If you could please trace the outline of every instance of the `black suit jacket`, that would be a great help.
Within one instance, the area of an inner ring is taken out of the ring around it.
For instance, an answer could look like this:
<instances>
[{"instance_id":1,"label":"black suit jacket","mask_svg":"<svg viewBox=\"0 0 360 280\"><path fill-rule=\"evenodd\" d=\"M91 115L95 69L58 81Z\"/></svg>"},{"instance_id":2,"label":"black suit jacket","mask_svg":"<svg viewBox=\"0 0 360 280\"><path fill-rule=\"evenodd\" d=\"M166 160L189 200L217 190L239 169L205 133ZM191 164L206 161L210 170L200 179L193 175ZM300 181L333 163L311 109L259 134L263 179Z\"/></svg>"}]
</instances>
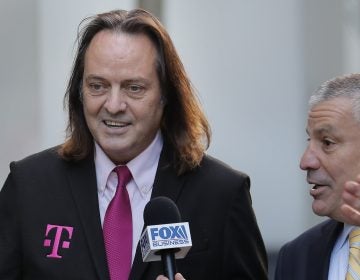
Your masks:
<instances>
[{"instance_id":1,"label":"black suit jacket","mask_svg":"<svg viewBox=\"0 0 360 280\"><path fill-rule=\"evenodd\" d=\"M284 245L281 249L278 257L275 275L275 280L328 280L328 275L329 267L332 250L337 239L343 228L343 224L334 220L327 220L305 232L292 241Z\"/></svg>"},{"instance_id":2,"label":"black suit jacket","mask_svg":"<svg viewBox=\"0 0 360 280\"><path fill-rule=\"evenodd\" d=\"M76 280L105 280L109 279L99 211L95 169L93 156L78 162L67 162L58 157L55 149L50 149L10 165L11 171L0 194L0 280L26 279L39 280ZM165 150L161 155L151 197L167 196L176 202L184 221L189 222L193 245L186 258L177 261L178 270L188 279L198 280L203 279L266 279L267 262L264 246L251 205L249 190L249 178L244 174L231 169L213 158L205 156L200 167L178 177L172 164L171 150ZM154 280L162 271L161 262L143 263L138 245L135 258L129 279L137 280L144 279Z\"/></svg>"}]
</instances>

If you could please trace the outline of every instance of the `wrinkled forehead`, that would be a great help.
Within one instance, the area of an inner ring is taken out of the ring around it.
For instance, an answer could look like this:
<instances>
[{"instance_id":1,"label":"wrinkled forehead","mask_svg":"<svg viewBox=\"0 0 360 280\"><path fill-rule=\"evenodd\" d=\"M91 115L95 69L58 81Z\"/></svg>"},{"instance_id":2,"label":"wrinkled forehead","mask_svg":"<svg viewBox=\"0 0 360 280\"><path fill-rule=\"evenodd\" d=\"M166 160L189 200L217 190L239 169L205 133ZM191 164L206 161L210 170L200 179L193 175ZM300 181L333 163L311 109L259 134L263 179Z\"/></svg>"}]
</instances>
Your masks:
<instances>
[{"instance_id":1,"label":"wrinkled forehead","mask_svg":"<svg viewBox=\"0 0 360 280\"><path fill-rule=\"evenodd\" d=\"M352 114L354 118L360 122L360 103L358 99L351 95L341 95L339 96L329 96L326 98L316 98L316 96L312 96L310 99L309 106L309 114L313 111L314 111L319 108L323 108L325 106L329 107L333 107L340 110L343 109L347 111L348 111L348 113Z\"/></svg>"},{"instance_id":2,"label":"wrinkled forehead","mask_svg":"<svg viewBox=\"0 0 360 280\"><path fill-rule=\"evenodd\" d=\"M360 130L360 122L356 119L354 114L353 105L350 99L341 97L343 98L334 98L320 102L310 108L308 115L307 132L314 131L314 130L324 132L330 132L334 130L349 129L353 129Z\"/></svg>"},{"instance_id":3,"label":"wrinkled forehead","mask_svg":"<svg viewBox=\"0 0 360 280\"><path fill-rule=\"evenodd\" d=\"M316 119L315 120L319 119L336 118L354 118L354 110L352 100L348 98L342 97L333 98L322 101L317 103L310 107L308 114L308 120Z\"/></svg>"}]
</instances>

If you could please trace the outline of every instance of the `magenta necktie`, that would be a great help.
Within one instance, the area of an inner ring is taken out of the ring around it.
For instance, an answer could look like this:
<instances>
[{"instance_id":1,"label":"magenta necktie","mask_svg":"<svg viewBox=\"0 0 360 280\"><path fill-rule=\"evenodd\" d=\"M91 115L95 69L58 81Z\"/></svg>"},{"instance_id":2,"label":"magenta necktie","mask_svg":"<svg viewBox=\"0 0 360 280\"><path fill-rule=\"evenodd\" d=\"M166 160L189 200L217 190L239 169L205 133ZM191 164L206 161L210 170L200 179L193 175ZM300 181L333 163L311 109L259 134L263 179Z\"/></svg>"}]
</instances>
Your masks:
<instances>
[{"instance_id":1,"label":"magenta necktie","mask_svg":"<svg viewBox=\"0 0 360 280\"><path fill-rule=\"evenodd\" d=\"M106 211L103 228L106 253L111 280L124 280L128 279L130 273L132 257L132 217L130 201L126 187L127 183L131 180L131 174L127 166L118 166L113 170L117 173L118 179L118 186L114 197L111 201Z\"/></svg>"}]
</instances>

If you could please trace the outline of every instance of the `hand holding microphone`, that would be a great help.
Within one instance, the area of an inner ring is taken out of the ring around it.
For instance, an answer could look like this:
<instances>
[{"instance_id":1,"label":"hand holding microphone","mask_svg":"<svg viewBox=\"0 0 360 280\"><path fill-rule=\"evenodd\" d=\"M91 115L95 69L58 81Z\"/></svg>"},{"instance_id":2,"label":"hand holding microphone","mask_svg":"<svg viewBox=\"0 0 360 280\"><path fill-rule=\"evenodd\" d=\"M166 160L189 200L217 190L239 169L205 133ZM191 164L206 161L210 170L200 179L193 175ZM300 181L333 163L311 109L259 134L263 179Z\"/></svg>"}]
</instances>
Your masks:
<instances>
[{"instance_id":1,"label":"hand holding microphone","mask_svg":"<svg viewBox=\"0 0 360 280\"><path fill-rule=\"evenodd\" d=\"M181 275L174 278L177 271L176 266L175 259L184 258L192 246L189 224L186 222L181 222L181 217L178 209L175 203L170 199L166 197L158 197L149 201L144 210L144 222L146 227L140 238L140 244L142 256L144 262L156 261L160 260L162 261L164 274L170 280L182 280L185 279Z\"/></svg>"},{"instance_id":2,"label":"hand holding microphone","mask_svg":"<svg viewBox=\"0 0 360 280\"><path fill-rule=\"evenodd\" d=\"M186 280L180 273L176 273L175 278L175 280ZM168 280L168 278L162 275L160 275L155 279L158 280Z\"/></svg>"}]
</instances>

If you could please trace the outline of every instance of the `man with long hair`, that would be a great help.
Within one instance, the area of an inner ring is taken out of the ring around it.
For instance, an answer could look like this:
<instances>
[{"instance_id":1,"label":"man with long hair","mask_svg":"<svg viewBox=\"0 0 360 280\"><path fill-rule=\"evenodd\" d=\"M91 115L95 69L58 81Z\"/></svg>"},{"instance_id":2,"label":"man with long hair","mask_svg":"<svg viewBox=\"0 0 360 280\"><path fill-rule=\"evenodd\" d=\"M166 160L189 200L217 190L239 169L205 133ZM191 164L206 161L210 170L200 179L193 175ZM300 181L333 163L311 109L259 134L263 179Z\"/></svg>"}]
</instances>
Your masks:
<instances>
[{"instance_id":1,"label":"man with long hair","mask_svg":"<svg viewBox=\"0 0 360 280\"><path fill-rule=\"evenodd\" d=\"M0 279L112 279L154 279L163 272L160 262L142 263L138 242L144 225L143 216L144 207L151 198L165 196L173 200L179 208L183 220L189 222L193 245L186 258L177 261L177 269L188 279L267 279L267 261L263 242L252 207L249 190L250 182L248 176L205 154L210 142L210 128L168 33L156 18L144 10L137 9L130 11L116 10L90 17L82 22L78 37L78 47L65 96L65 103L69 113L67 138L63 144L10 164L10 173L0 194ZM116 219L117 212L128 213ZM121 220L120 226L113 226Z\"/></svg>"}]
</instances>

